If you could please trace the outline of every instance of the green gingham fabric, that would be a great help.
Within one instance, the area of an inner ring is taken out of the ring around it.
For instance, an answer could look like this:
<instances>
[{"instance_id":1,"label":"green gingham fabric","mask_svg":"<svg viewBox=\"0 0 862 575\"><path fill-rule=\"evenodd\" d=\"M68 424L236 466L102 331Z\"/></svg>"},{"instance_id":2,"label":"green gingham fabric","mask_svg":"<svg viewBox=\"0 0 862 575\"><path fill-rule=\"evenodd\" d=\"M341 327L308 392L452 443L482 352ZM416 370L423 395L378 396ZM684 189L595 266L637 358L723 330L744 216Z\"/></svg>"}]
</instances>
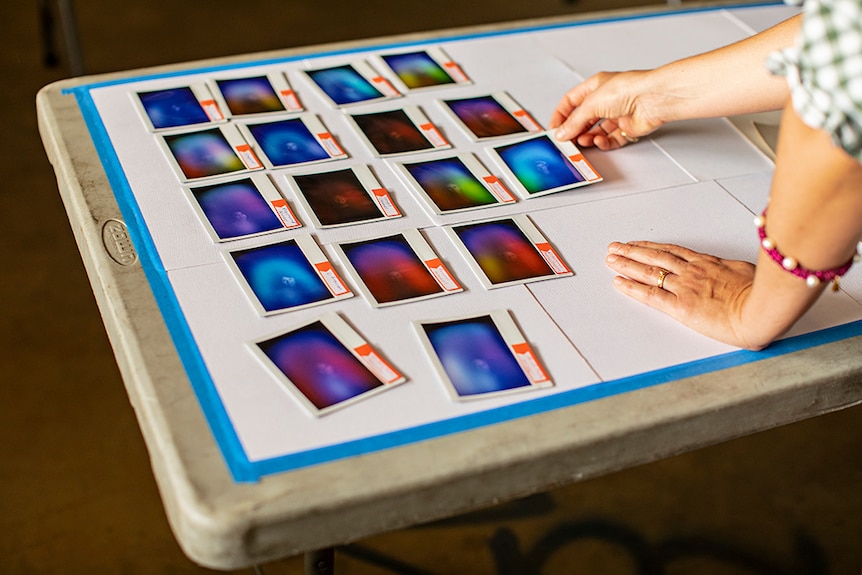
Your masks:
<instances>
[{"instance_id":1,"label":"green gingham fabric","mask_svg":"<svg viewBox=\"0 0 862 575\"><path fill-rule=\"evenodd\" d=\"M803 24L795 46L771 55L767 63L771 72L787 76L794 108L806 124L830 134L834 142L858 160L862 161L862 0L805 0L803 7ZM784 0L789 4L801 5L801 0Z\"/></svg>"}]
</instances>

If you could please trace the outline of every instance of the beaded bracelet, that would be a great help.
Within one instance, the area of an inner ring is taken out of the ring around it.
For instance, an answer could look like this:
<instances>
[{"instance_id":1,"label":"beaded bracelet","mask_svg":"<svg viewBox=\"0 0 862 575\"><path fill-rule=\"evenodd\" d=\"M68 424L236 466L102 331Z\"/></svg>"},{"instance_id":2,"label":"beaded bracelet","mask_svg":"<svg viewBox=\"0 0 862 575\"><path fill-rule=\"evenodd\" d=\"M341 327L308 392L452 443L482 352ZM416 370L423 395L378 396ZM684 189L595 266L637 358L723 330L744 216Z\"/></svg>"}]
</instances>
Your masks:
<instances>
[{"instance_id":1,"label":"beaded bracelet","mask_svg":"<svg viewBox=\"0 0 862 575\"><path fill-rule=\"evenodd\" d=\"M808 287L816 287L822 282L834 282L833 290L838 291L838 279L845 274L851 268L852 264L860 259L859 247L857 253L844 264L836 268L825 270L811 270L800 266L795 258L782 254L777 248L773 240L767 236L765 228L766 218L766 209L762 214L755 218L754 222L758 229L761 246L766 253L785 270L805 280ZM862 241L859 246L862 247Z\"/></svg>"}]
</instances>

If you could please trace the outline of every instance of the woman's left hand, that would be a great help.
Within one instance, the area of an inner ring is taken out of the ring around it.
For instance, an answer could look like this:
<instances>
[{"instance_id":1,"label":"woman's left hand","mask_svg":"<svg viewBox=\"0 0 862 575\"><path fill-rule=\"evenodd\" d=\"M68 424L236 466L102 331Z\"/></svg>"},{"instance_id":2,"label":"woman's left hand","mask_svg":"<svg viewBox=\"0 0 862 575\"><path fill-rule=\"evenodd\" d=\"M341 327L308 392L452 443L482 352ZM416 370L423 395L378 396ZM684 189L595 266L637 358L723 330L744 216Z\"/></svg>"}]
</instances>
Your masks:
<instances>
[{"instance_id":1,"label":"woman's left hand","mask_svg":"<svg viewBox=\"0 0 862 575\"><path fill-rule=\"evenodd\" d=\"M614 285L619 291L676 319L685 325L705 335L732 345L750 349L761 349L763 345L753 345L747 341L742 329L742 315L743 305L753 285L755 266L749 262L722 259L675 245L639 241L626 243L611 242L608 249L607 265L620 275L614 279Z\"/></svg>"}]
</instances>

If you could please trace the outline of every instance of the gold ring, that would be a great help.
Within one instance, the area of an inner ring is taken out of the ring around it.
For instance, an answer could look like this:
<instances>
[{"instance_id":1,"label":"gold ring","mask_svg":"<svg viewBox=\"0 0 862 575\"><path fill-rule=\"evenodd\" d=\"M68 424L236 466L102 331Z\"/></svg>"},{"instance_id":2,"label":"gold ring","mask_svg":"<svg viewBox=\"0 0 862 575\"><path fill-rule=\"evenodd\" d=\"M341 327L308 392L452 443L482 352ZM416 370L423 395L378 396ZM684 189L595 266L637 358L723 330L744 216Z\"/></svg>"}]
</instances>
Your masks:
<instances>
[{"instance_id":1,"label":"gold ring","mask_svg":"<svg viewBox=\"0 0 862 575\"><path fill-rule=\"evenodd\" d=\"M664 289L664 284L666 276L670 274L670 272L669 271L662 268L660 268L659 273L659 275L657 283L657 287L660 289Z\"/></svg>"},{"instance_id":2,"label":"gold ring","mask_svg":"<svg viewBox=\"0 0 862 575\"><path fill-rule=\"evenodd\" d=\"M639 138L630 136L623 130L620 131L622 137L628 142L631 143L635 143L639 141Z\"/></svg>"}]
</instances>

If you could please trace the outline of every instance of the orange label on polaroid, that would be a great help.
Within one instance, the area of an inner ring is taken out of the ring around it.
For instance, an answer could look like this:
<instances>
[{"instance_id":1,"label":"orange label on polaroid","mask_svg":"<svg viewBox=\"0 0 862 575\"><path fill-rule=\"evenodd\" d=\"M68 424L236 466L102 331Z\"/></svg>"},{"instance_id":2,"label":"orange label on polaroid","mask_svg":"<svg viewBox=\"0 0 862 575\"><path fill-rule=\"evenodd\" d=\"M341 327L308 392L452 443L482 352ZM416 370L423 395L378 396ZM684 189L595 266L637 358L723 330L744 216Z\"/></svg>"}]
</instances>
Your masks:
<instances>
[{"instance_id":1,"label":"orange label on polaroid","mask_svg":"<svg viewBox=\"0 0 862 575\"><path fill-rule=\"evenodd\" d=\"M531 132L540 131L543 129L541 127L524 109L514 110L513 114L520 123Z\"/></svg>"},{"instance_id":2,"label":"orange label on polaroid","mask_svg":"<svg viewBox=\"0 0 862 575\"><path fill-rule=\"evenodd\" d=\"M390 97L398 97L400 94L390 82L386 79L381 76L376 77L372 78L372 82L385 96Z\"/></svg>"},{"instance_id":3,"label":"orange label on polaroid","mask_svg":"<svg viewBox=\"0 0 862 575\"><path fill-rule=\"evenodd\" d=\"M364 364L379 378L385 383L391 383L400 379L401 375L381 357L376 352L369 344L366 343L355 348L354 350Z\"/></svg>"},{"instance_id":4,"label":"orange label on polaroid","mask_svg":"<svg viewBox=\"0 0 862 575\"><path fill-rule=\"evenodd\" d=\"M441 287L447 291L455 291L461 289L459 284L455 280L444 266L439 258L432 258L424 262Z\"/></svg>"},{"instance_id":5,"label":"orange label on polaroid","mask_svg":"<svg viewBox=\"0 0 862 575\"><path fill-rule=\"evenodd\" d=\"M521 343L511 346L517 360L527 376L534 384L548 382L550 378L539 363L528 343Z\"/></svg>"},{"instance_id":6,"label":"orange label on polaroid","mask_svg":"<svg viewBox=\"0 0 862 575\"><path fill-rule=\"evenodd\" d=\"M443 64L445 69L453 79L457 82L469 82L469 79L460 67L459 65L452 61L448 61Z\"/></svg>"},{"instance_id":7,"label":"orange label on polaroid","mask_svg":"<svg viewBox=\"0 0 862 575\"><path fill-rule=\"evenodd\" d=\"M249 169L257 169L262 167L262 165L248 144L243 144L235 147L235 149L244 165Z\"/></svg>"},{"instance_id":8,"label":"orange label on polaroid","mask_svg":"<svg viewBox=\"0 0 862 575\"><path fill-rule=\"evenodd\" d=\"M448 146L448 143L432 123L420 124L420 128L432 144L436 147Z\"/></svg>"},{"instance_id":9,"label":"orange label on polaroid","mask_svg":"<svg viewBox=\"0 0 862 575\"><path fill-rule=\"evenodd\" d=\"M330 262L326 261L313 264L321 278L327 286L330 291L334 295L338 296L350 293L350 291L338 275Z\"/></svg>"},{"instance_id":10,"label":"orange label on polaroid","mask_svg":"<svg viewBox=\"0 0 862 575\"><path fill-rule=\"evenodd\" d=\"M333 157L346 155L345 153L335 140L331 133L327 132L316 134L320 142L329 155Z\"/></svg>"},{"instance_id":11,"label":"orange label on polaroid","mask_svg":"<svg viewBox=\"0 0 862 575\"><path fill-rule=\"evenodd\" d=\"M286 107L290 111L300 111L303 109L301 104L298 99L298 98L293 90L282 90L280 93Z\"/></svg>"},{"instance_id":12,"label":"orange label on polaroid","mask_svg":"<svg viewBox=\"0 0 862 575\"><path fill-rule=\"evenodd\" d=\"M388 192L383 188L372 189L372 192L377 202L387 217L396 217L402 215L392 200Z\"/></svg>"},{"instance_id":13,"label":"orange label on polaroid","mask_svg":"<svg viewBox=\"0 0 862 575\"><path fill-rule=\"evenodd\" d=\"M281 199L279 200L275 200L271 202L272 206L285 228L292 228L299 227L301 224L294 215L286 201L286 200Z\"/></svg>"},{"instance_id":14,"label":"orange label on polaroid","mask_svg":"<svg viewBox=\"0 0 862 575\"><path fill-rule=\"evenodd\" d=\"M489 191L501 202L506 203L514 202L516 200L509 191L497 177L492 175L490 176L484 176L483 179Z\"/></svg>"},{"instance_id":15,"label":"orange label on polaroid","mask_svg":"<svg viewBox=\"0 0 862 575\"><path fill-rule=\"evenodd\" d=\"M212 121L220 121L224 120L224 116L221 111L217 104L214 100L211 99L207 100L203 100L199 102L203 108L208 117Z\"/></svg>"},{"instance_id":16,"label":"orange label on polaroid","mask_svg":"<svg viewBox=\"0 0 862 575\"><path fill-rule=\"evenodd\" d=\"M570 273L570 271L556 253L549 243L544 242L535 244L540 253L548 264L551 267L555 274L559 274Z\"/></svg>"},{"instance_id":17,"label":"orange label on polaroid","mask_svg":"<svg viewBox=\"0 0 862 575\"><path fill-rule=\"evenodd\" d=\"M569 158L578 170L588 181L593 181L601 178L582 154L577 154L569 157Z\"/></svg>"}]
</instances>

